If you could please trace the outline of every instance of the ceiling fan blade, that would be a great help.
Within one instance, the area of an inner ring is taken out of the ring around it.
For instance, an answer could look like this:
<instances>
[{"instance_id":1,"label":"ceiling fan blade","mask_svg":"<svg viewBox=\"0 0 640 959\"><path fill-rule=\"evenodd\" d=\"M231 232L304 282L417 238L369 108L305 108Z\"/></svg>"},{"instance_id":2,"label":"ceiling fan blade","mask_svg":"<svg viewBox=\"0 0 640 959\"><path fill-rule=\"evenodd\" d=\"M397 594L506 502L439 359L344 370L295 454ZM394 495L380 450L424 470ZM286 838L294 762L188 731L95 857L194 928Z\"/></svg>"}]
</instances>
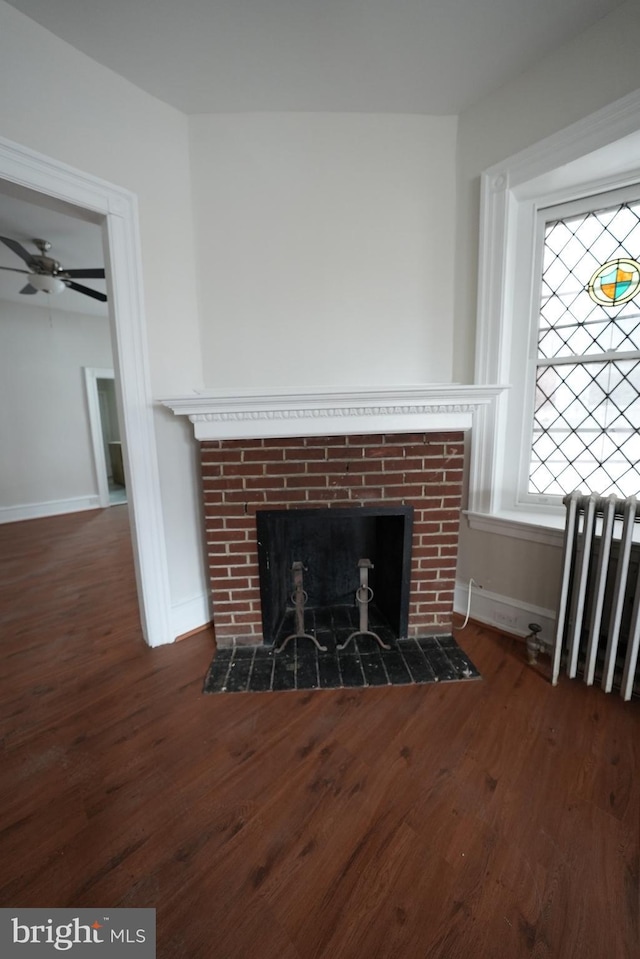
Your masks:
<instances>
[{"instance_id":1,"label":"ceiling fan blade","mask_svg":"<svg viewBox=\"0 0 640 959\"><path fill-rule=\"evenodd\" d=\"M64 273L72 278L94 278L105 279L105 270L101 268L95 268L93 269L65 269Z\"/></svg>"},{"instance_id":2,"label":"ceiling fan blade","mask_svg":"<svg viewBox=\"0 0 640 959\"><path fill-rule=\"evenodd\" d=\"M21 273L29 275L29 270L24 270L17 268L12 268L8 267L0 266L0 270L2 270Z\"/></svg>"},{"instance_id":3,"label":"ceiling fan blade","mask_svg":"<svg viewBox=\"0 0 640 959\"><path fill-rule=\"evenodd\" d=\"M20 290L20 294L35 294L38 292L31 284L27 284Z\"/></svg>"},{"instance_id":4,"label":"ceiling fan blade","mask_svg":"<svg viewBox=\"0 0 640 959\"><path fill-rule=\"evenodd\" d=\"M19 242L7 237L0 236L0 240L7 246L29 266L31 265L33 257Z\"/></svg>"},{"instance_id":5,"label":"ceiling fan blade","mask_svg":"<svg viewBox=\"0 0 640 959\"><path fill-rule=\"evenodd\" d=\"M107 302L107 296L99 291L93 290L85 286L70 281L66 281L66 286L70 289L75 290L75 291L86 295L103 302Z\"/></svg>"}]
</instances>

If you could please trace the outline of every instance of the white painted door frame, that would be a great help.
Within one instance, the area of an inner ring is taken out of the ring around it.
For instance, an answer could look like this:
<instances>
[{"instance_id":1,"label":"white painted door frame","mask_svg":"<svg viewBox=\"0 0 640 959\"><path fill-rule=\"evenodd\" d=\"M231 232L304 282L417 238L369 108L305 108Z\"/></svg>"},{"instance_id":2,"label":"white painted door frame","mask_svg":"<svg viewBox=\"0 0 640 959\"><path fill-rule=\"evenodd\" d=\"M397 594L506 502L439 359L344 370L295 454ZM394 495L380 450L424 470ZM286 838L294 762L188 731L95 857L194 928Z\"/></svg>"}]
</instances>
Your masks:
<instances>
[{"instance_id":1,"label":"white painted door frame","mask_svg":"<svg viewBox=\"0 0 640 959\"><path fill-rule=\"evenodd\" d=\"M108 369L85 367L84 371L86 392L94 463L98 488L99 503L101 508L108 508L110 504L108 477L108 467L105 456L104 447L102 418L99 401L98 384L99 379L115 379L114 369Z\"/></svg>"},{"instance_id":2,"label":"white painted door frame","mask_svg":"<svg viewBox=\"0 0 640 959\"><path fill-rule=\"evenodd\" d=\"M97 222L102 222L117 398L122 436L135 568L143 635L148 645L155 646L171 642L175 639L171 629L169 579L153 419L153 404L149 378L137 204L134 194L0 137L0 179L89 212Z\"/></svg>"}]
</instances>

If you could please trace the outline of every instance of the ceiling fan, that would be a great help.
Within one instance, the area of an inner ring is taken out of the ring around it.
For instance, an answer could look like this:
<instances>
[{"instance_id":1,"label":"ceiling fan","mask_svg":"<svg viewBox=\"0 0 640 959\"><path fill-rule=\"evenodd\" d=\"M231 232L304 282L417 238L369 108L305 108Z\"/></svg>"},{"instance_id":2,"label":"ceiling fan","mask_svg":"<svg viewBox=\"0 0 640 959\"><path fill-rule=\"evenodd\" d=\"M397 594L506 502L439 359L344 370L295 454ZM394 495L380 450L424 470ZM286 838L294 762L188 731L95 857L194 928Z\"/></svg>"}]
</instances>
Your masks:
<instances>
[{"instance_id":1,"label":"ceiling fan","mask_svg":"<svg viewBox=\"0 0 640 959\"><path fill-rule=\"evenodd\" d=\"M68 288L106 303L108 297L103 293L74 282L75 278L84 278L105 279L105 272L103 268L87 269L63 269L58 261L47 255L52 246L48 241L34 238L33 243L40 252L32 255L16 240L0 235L0 240L25 262L28 269L22 269L0 266L0 270L4 270L26 274L28 278L27 284L20 290L20 294L34 294L38 292L59 293Z\"/></svg>"}]
</instances>

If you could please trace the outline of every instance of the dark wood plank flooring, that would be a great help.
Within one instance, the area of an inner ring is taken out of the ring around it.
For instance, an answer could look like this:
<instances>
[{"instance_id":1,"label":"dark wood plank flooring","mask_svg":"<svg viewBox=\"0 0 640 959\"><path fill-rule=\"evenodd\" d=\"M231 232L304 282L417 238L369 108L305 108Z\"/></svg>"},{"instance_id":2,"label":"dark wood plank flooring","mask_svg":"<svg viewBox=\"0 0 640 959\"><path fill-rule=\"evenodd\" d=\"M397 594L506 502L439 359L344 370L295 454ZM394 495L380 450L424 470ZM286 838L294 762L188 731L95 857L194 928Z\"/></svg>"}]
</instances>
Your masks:
<instances>
[{"instance_id":1,"label":"dark wood plank flooring","mask_svg":"<svg viewBox=\"0 0 640 959\"><path fill-rule=\"evenodd\" d=\"M149 650L140 637L125 507L0 527L1 735L0 906L151 906L157 909L159 959L364 959L516 959L527 956L572 959L637 959L639 952L640 708L574 681L550 687L547 666L528 667L522 644L473 625L455 635L484 675L479 683L206 697L200 688L215 645L208 630L170 647Z\"/></svg>"}]
</instances>

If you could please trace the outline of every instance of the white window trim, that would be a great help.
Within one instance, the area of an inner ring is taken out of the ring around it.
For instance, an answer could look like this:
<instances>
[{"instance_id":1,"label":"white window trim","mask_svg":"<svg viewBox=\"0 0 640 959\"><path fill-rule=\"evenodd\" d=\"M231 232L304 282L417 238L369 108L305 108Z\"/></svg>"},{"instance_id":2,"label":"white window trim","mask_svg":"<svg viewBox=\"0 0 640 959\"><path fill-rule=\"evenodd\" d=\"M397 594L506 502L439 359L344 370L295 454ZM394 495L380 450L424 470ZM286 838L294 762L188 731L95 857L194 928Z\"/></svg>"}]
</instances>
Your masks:
<instances>
[{"instance_id":1,"label":"white window trim","mask_svg":"<svg viewBox=\"0 0 640 959\"><path fill-rule=\"evenodd\" d=\"M562 497L528 492L531 462L531 450L533 438L536 385L541 360L538 349L539 340L543 258L547 223L558 220L562 221L585 214L596 209L606 209L627 202L632 202L637 205L640 197L640 185L637 181L633 186L594 195L590 194L578 200L537 208L535 227L533 277L535 288L532 292L526 362L525 391L522 420L523 428L520 451L520 469L517 481L516 502L518 506L540 505L547 506L555 500L557 506L561 505ZM610 356L629 357L633 354L626 348L619 352L614 350ZM552 368L563 360L557 358L545 360L547 368ZM577 355L573 360L577 366L584 361ZM587 361L598 359L597 354L591 354ZM603 492L585 488L585 492Z\"/></svg>"},{"instance_id":2,"label":"white window trim","mask_svg":"<svg viewBox=\"0 0 640 959\"><path fill-rule=\"evenodd\" d=\"M472 528L555 545L561 544L565 510L555 502L523 505L517 504L517 482L520 469L521 436L526 408L525 368L517 370L516 363L522 356L522 340L530 335L535 248L534 244L536 215L541 208L630 185L640 179L640 89L485 171L481 179L480 246L475 384L482 385L501 383L510 385L491 406L480 411L475 421L470 463L468 520ZM520 337L516 335L516 317L519 321Z\"/></svg>"}]
</instances>

